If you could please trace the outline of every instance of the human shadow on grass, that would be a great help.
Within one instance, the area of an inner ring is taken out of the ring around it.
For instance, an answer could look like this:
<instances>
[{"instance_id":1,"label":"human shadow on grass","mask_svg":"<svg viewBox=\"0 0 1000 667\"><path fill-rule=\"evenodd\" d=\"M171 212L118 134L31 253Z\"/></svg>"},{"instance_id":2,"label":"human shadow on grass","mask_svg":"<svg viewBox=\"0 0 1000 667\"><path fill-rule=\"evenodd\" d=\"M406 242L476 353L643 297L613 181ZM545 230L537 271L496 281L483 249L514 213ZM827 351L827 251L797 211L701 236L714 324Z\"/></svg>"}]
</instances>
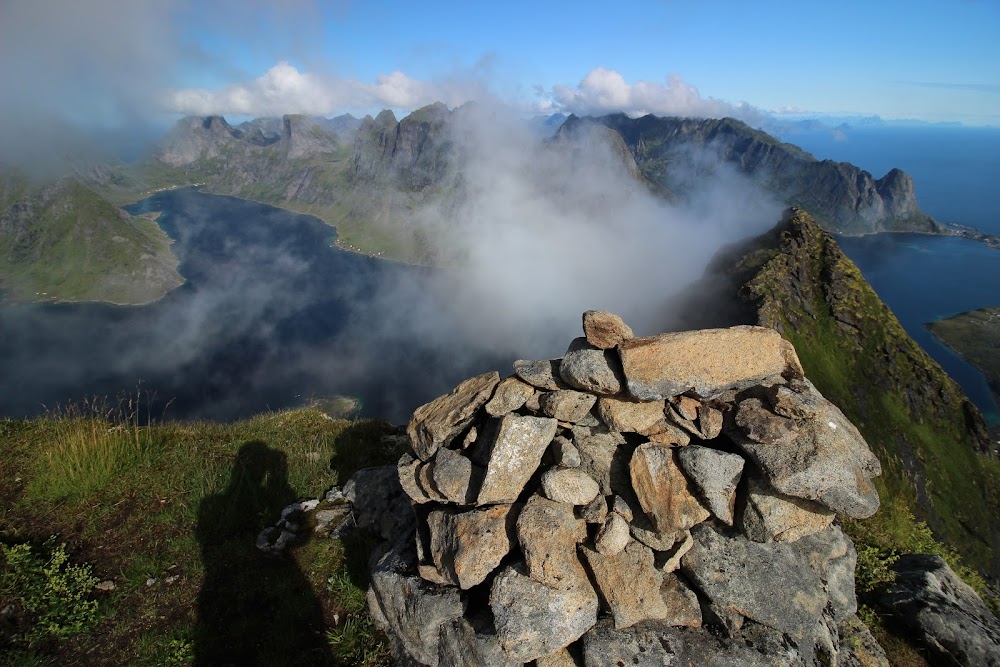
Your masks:
<instances>
[{"instance_id":1,"label":"human shadow on grass","mask_svg":"<svg viewBox=\"0 0 1000 667\"><path fill-rule=\"evenodd\" d=\"M257 549L256 538L262 527L273 524L279 516L281 509L297 499L287 480L287 462L285 454L258 441L246 442L238 452L226 490L205 498L200 505L196 533L201 547L205 577L199 597L194 649L196 666L297 665L320 665L333 663L325 635L322 608L308 581L292 559L269 556Z\"/></svg>"}]
</instances>

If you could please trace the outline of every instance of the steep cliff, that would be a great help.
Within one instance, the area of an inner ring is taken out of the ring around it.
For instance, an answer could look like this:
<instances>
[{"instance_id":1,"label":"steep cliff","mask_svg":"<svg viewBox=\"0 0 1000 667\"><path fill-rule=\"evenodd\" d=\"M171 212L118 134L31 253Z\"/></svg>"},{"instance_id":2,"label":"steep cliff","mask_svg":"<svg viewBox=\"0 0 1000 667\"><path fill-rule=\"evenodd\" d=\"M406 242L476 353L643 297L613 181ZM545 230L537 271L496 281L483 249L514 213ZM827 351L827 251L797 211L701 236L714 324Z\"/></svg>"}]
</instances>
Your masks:
<instances>
[{"instance_id":1,"label":"steep cliff","mask_svg":"<svg viewBox=\"0 0 1000 667\"><path fill-rule=\"evenodd\" d=\"M775 328L795 345L805 370L816 386L852 419L881 460L886 474L876 483L886 504L876 519L884 522L886 530L897 530L911 512L927 521L940 539L956 548L970 564L996 577L1000 572L1000 472L982 416L953 380L909 336L831 237L802 209L791 209L782 223L769 233L720 252L687 307L684 326L753 323ZM705 302L718 303L718 308L704 309Z\"/></svg>"},{"instance_id":2,"label":"steep cliff","mask_svg":"<svg viewBox=\"0 0 1000 667\"><path fill-rule=\"evenodd\" d=\"M817 159L794 145L782 142L735 119L706 120L651 116L633 119L623 113L584 119L612 128L621 135L644 174L674 196L681 196L700 178L715 171L723 164L732 167L791 205L798 205L812 212L823 227L836 233L860 234L884 231L940 232L941 226L921 211L917 203L912 178L895 168L879 179L852 164ZM578 123L582 121L572 116L565 122Z\"/></svg>"}]
</instances>

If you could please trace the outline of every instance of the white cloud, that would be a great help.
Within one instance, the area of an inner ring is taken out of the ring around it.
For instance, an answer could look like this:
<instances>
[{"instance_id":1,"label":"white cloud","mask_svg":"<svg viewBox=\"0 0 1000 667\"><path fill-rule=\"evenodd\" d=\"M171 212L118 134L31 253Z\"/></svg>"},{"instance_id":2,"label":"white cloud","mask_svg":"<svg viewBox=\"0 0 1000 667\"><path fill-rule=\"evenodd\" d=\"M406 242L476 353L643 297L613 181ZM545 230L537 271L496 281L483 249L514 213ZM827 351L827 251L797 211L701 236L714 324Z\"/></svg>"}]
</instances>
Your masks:
<instances>
[{"instance_id":1,"label":"white cloud","mask_svg":"<svg viewBox=\"0 0 1000 667\"><path fill-rule=\"evenodd\" d=\"M697 88L676 75L671 75L662 83L639 80L629 84L622 75L616 71L598 67L590 71L576 87L555 85L538 107L546 112L559 111L584 115L594 115L621 111L632 116L650 114L706 118L734 117L756 124L765 117L763 112L745 103L737 105L713 98L703 98Z\"/></svg>"},{"instance_id":2,"label":"white cloud","mask_svg":"<svg viewBox=\"0 0 1000 667\"><path fill-rule=\"evenodd\" d=\"M399 71L380 75L374 83L366 83L351 79L342 79L302 72L288 62L279 62L259 78L216 89L185 89L172 91L164 97L165 111L197 115L236 114L259 116L276 116L289 113L301 113L313 115L328 115L346 110L365 110L387 108L414 109L439 101L451 106L458 106L472 99L479 99L488 94L484 86L476 82L458 81L430 82L414 79Z\"/></svg>"}]
</instances>

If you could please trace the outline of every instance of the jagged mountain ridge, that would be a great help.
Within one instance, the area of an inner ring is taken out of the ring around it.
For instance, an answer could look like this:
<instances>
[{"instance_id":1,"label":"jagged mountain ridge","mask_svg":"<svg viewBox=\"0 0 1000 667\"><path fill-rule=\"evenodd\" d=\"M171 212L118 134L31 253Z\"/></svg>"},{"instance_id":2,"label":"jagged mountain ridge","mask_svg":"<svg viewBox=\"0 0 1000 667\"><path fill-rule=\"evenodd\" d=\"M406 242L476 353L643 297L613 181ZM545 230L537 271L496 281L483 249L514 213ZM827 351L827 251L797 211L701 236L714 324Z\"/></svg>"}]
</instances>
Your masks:
<instances>
[{"instance_id":1,"label":"jagged mountain ridge","mask_svg":"<svg viewBox=\"0 0 1000 667\"><path fill-rule=\"evenodd\" d=\"M918 208L913 179L900 169L893 169L879 179L850 163L820 160L794 145L780 142L770 135L731 118L703 120L649 115L633 119L623 113L597 117L569 117L563 125L599 124L613 129L621 135L643 173L671 194L680 195L691 186L692 180L713 172L719 163L731 166L783 200L786 204L801 206L812 213L824 228L841 234L860 234L884 231L942 232L943 228Z\"/></svg>"},{"instance_id":2,"label":"jagged mountain ridge","mask_svg":"<svg viewBox=\"0 0 1000 667\"><path fill-rule=\"evenodd\" d=\"M955 547L970 564L996 577L1000 572L1000 468L982 415L943 369L906 332L829 233L821 229L814 219L802 209L790 209L781 225L759 237L721 251L684 305L681 328L757 324L777 329L794 344L809 378L854 421L882 462L885 473L877 485L886 504L880 515L887 521L906 521L900 513L910 512L927 521L939 539Z\"/></svg>"}]
</instances>

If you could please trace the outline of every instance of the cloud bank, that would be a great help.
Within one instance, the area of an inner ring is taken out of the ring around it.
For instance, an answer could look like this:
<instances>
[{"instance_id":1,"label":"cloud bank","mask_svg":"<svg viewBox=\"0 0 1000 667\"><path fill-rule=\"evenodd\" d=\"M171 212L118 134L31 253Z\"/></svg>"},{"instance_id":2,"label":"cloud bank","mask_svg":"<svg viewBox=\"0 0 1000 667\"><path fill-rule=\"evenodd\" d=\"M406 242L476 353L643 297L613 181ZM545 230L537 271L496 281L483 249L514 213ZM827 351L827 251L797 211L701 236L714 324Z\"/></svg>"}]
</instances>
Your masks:
<instances>
[{"instance_id":1,"label":"cloud bank","mask_svg":"<svg viewBox=\"0 0 1000 667\"><path fill-rule=\"evenodd\" d=\"M766 115L760 110L745 103L736 105L717 99L703 97L695 86L691 85L678 75L671 75L662 83L645 81L627 82L622 74L614 70L598 67L590 71L576 87L556 85L547 94L548 99L540 104L540 109L551 112L557 111L582 115L597 115L615 112L623 112L631 116L639 116L649 114L704 118L734 117L750 123L759 123Z\"/></svg>"},{"instance_id":2,"label":"cloud bank","mask_svg":"<svg viewBox=\"0 0 1000 667\"><path fill-rule=\"evenodd\" d=\"M194 115L215 115L234 114L256 116L279 116L290 113L326 116L349 110L369 110L379 108L414 109L439 101L451 106L457 106L474 99L481 100L490 96L485 86L474 80L459 80L432 82L414 79L399 71L381 75L372 83L305 72L282 60L258 78L216 89L192 88L171 91L162 97L163 109L170 112Z\"/></svg>"}]
</instances>

